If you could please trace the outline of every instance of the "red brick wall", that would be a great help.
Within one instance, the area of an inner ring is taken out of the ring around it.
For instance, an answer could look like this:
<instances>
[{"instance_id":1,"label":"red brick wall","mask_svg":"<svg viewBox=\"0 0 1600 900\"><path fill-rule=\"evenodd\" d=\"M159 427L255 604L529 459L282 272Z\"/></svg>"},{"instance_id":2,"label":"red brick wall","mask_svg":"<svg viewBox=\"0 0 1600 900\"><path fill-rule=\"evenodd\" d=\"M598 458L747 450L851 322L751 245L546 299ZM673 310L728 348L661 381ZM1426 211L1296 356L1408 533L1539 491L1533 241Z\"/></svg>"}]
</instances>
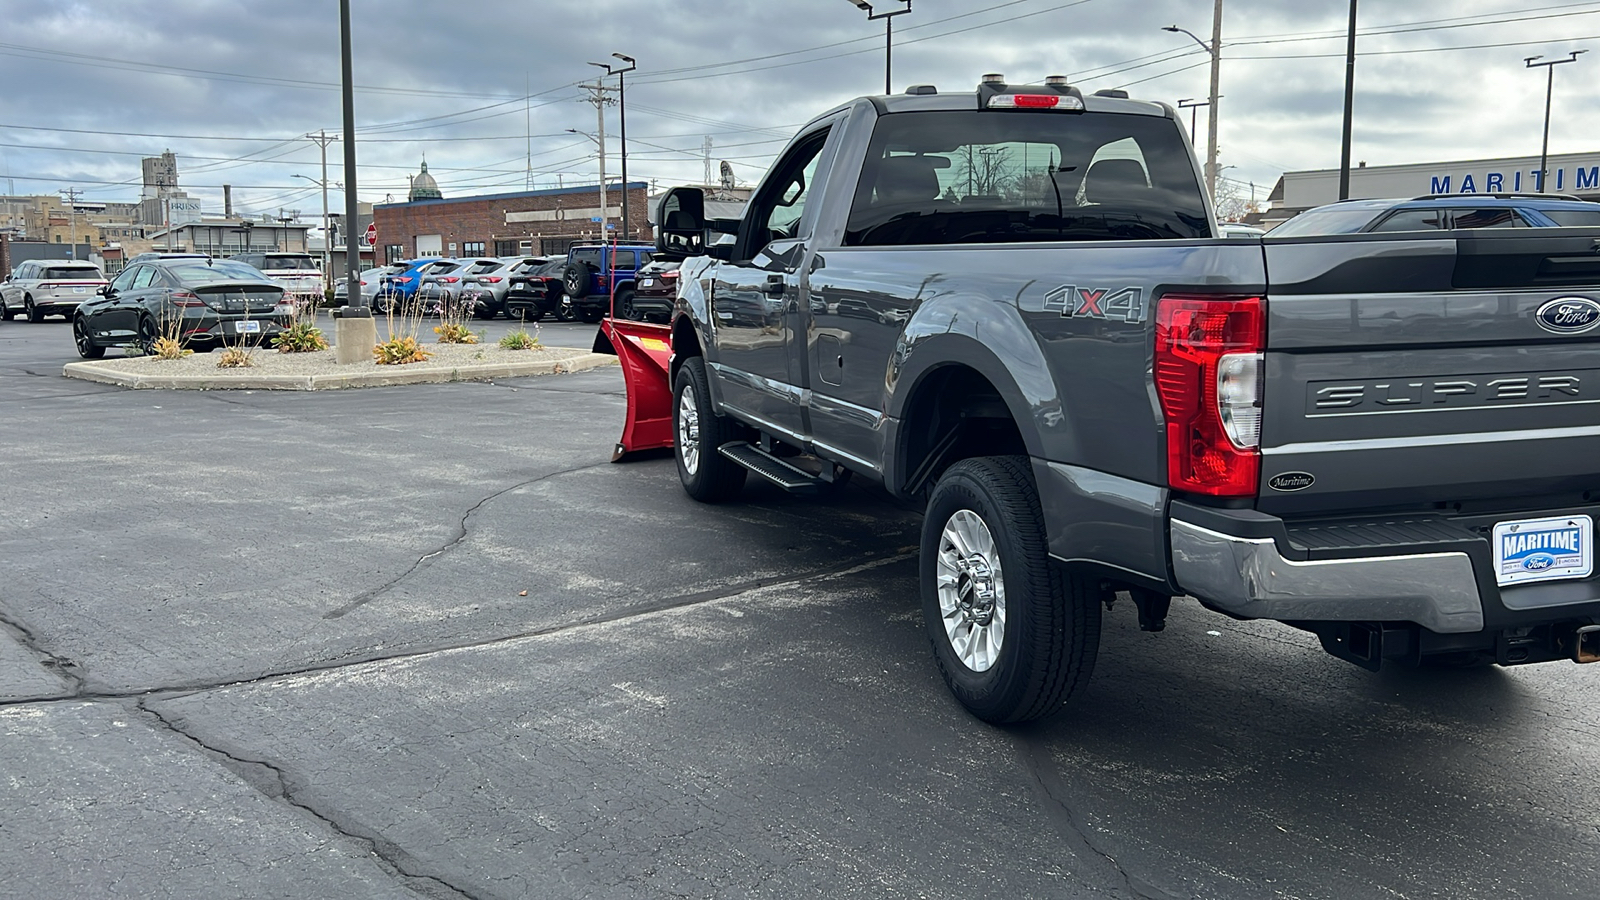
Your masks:
<instances>
[{"instance_id":1,"label":"red brick wall","mask_svg":"<svg viewBox=\"0 0 1600 900\"><path fill-rule=\"evenodd\" d=\"M528 195L503 195L486 199L464 199L374 206L380 259L386 247L401 244L405 258L417 257L416 236L440 234L443 252L448 255L453 242L458 254L465 254L464 244L482 241L487 255L496 255L496 241L531 241L534 254L540 252L542 238L599 239L599 226L587 215L572 219L506 223L506 213L568 209L598 209L600 205L597 187ZM631 240L654 240L647 219L647 190L636 187L627 193ZM620 206L616 191L608 189L606 202L613 207ZM620 240L622 231L620 218L615 218L615 234Z\"/></svg>"}]
</instances>

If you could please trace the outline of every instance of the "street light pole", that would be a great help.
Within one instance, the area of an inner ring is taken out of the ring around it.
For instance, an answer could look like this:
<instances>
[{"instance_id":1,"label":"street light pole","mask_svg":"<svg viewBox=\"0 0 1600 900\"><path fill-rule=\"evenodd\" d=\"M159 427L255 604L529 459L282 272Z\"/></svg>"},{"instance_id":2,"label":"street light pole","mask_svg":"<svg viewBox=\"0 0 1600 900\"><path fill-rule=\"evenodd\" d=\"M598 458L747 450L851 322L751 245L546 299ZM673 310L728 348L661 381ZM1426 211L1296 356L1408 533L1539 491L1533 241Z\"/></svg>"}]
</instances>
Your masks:
<instances>
[{"instance_id":1,"label":"street light pole","mask_svg":"<svg viewBox=\"0 0 1600 900\"><path fill-rule=\"evenodd\" d=\"M1349 199L1350 167L1352 144L1353 97L1355 70L1357 12L1357 0L1350 0L1347 45L1346 68L1339 194L1340 201Z\"/></svg>"},{"instance_id":2,"label":"street light pole","mask_svg":"<svg viewBox=\"0 0 1600 900\"><path fill-rule=\"evenodd\" d=\"M1552 60L1541 62L1535 61L1542 59L1542 55L1525 58L1525 68L1547 67L1547 94L1544 118L1543 137L1538 178L1538 193L1547 193L1547 173L1548 143L1553 85L1553 72L1556 65L1575 62L1580 54L1587 52L1587 50L1573 50L1567 59Z\"/></svg>"},{"instance_id":3,"label":"street light pole","mask_svg":"<svg viewBox=\"0 0 1600 900\"><path fill-rule=\"evenodd\" d=\"M627 67L617 70L619 81L619 106L621 151L622 205L622 236L625 241L631 239L629 204L629 192L627 164L626 113L625 74L637 68L635 58L614 52L612 56L627 63Z\"/></svg>"},{"instance_id":4,"label":"street light pole","mask_svg":"<svg viewBox=\"0 0 1600 900\"><path fill-rule=\"evenodd\" d=\"M873 8L869 0L850 0L853 4L868 14L868 21L872 21L880 18L885 20L886 30L885 81L884 94L891 94L892 50L892 17L910 12L912 8L912 0L898 0L906 4L904 8L881 13L874 13Z\"/></svg>"},{"instance_id":5,"label":"street light pole","mask_svg":"<svg viewBox=\"0 0 1600 900\"><path fill-rule=\"evenodd\" d=\"M1197 118L1196 109L1203 107L1209 107L1209 101L1196 101L1191 98L1179 99L1178 104L1179 109L1189 109L1191 112L1191 123L1190 136L1192 141L1195 136Z\"/></svg>"},{"instance_id":6,"label":"street light pole","mask_svg":"<svg viewBox=\"0 0 1600 900\"><path fill-rule=\"evenodd\" d=\"M1208 108L1208 129L1207 160L1205 168L1207 190L1215 206L1216 199L1218 118L1217 120L1220 74L1220 47L1222 20L1222 0L1215 0L1212 36L1211 42L1206 42L1189 30L1176 25L1167 26L1161 29L1169 32L1186 34L1211 56Z\"/></svg>"},{"instance_id":7,"label":"street light pole","mask_svg":"<svg viewBox=\"0 0 1600 900\"><path fill-rule=\"evenodd\" d=\"M345 179L345 217L347 233L359 222L357 186L351 35L349 0L340 0L342 73L342 100ZM358 243L347 235L346 242L347 296L358 303L365 304L365 295L360 290L360 251Z\"/></svg>"}]
</instances>

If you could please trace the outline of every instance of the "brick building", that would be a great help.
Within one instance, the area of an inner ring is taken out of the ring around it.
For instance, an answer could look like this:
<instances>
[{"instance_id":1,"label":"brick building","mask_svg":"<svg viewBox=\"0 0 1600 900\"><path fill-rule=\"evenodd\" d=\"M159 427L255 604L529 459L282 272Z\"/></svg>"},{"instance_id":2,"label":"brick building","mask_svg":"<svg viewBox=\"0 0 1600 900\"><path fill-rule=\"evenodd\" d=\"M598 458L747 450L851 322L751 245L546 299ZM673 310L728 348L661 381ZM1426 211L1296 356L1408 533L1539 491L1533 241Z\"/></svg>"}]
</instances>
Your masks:
<instances>
[{"instance_id":1,"label":"brick building","mask_svg":"<svg viewBox=\"0 0 1600 900\"><path fill-rule=\"evenodd\" d=\"M434 255L453 256L489 255L496 256L561 254L573 243L601 239L599 186L590 185L499 194L422 200L374 205L373 214L382 260L391 261ZM628 183L629 240L654 240L647 218L647 183ZM607 185L609 235L622 240L622 184Z\"/></svg>"}]
</instances>

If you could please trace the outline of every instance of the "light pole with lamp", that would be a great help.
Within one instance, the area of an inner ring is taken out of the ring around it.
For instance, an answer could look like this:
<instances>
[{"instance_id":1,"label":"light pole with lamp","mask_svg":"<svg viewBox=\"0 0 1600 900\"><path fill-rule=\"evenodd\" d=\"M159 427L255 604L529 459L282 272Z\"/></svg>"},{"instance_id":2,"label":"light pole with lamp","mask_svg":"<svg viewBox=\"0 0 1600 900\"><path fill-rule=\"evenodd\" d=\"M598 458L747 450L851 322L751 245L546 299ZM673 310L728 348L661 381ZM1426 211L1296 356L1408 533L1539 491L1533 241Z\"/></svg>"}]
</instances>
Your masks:
<instances>
[{"instance_id":1,"label":"light pole with lamp","mask_svg":"<svg viewBox=\"0 0 1600 900\"><path fill-rule=\"evenodd\" d=\"M637 68L636 60L630 56L613 52L612 56L628 64L625 68L617 69L615 73L619 79L618 95L619 99L621 174L623 199L622 204L622 235L624 240L631 240L629 205L629 192L627 162L625 74Z\"/></svg>"},{"instance_id":2,"label":"light pole with lamp","mask_svg":"<svg viewBox=\"0 0 1600 900\"><path fill-rule=\"evenodd\" d=\"M901 9L896 9L886 12L874 13L872 5L868 0L849 0L856 6L868 14L868 21L884 18L886 26L885 85L884 94L891 94L892 38L892 18L898 15L909 13L912 7L912 0L898 0L906 5Z\"/></svg>"},{"instance_id":3,"label":"light pole with lamp","mask_svg":"<svg viewBox=\"0 0 1600 900\"><path fill-rule=\"evenodd\" d=\"M1190 131L1191 141L1195 136L1196 124L1197 120L1195 111L1199 108L1211 106L1209 101L1197 101L1192 98L1187 98L1178 100L1177 109L1189 109L1191 112L1191 127Z\"/></svg>"},{"instance_id":4,"label":"light pole with lamp","mask_svg":"<svg viewBox=\"0 0 1600 900\"><path fill-rule=\"evenodd\" d=\"M1167 26L1161 29L1169 32L1187 34L1210 55L1210 80L1208 122L1207 160L1205 171L1208 191L1215 205L1217 166L1217 116L1219 95L1220 63L1220 46L1222 15L1222 0L1215 0L1212 40L1208 43L1189 30L1176 25Z\"/></svg>"},{"instance_id":5,"label":"light pole with lamp","mask_svg":"<svg viewBox=\"0 0 1600 900\"><path fill-rule=\"evenodd\" d=\"M608 222L607 198L605 180L605 156L603 122L602 118L600 136L570 128L565 130L570 133L581 135L596 143L599 161L600 235L601 242L605 241Z\"/></svg>"},{"instance_id":6,"label":"light pole with lamp","mask_svg":"<svg viewBox=\"0 0 1600 900\"><path fill-rule=\"evenodd\" d=\"M322 221L324 249L322 256L322 270L325 279L329 279L331 275L330 267L331 263L332 241L330 226L330 217L328 201L328 187L330 183L326 177L325 167L323 179L315 179L308 176L296 174L291 177L303 179L318 185L321 189L322 195Z\"/></svg>"},{"instance_id":7,"label":"light pole with lamp","mask_svg":"<svg viewBox=\"0 0 1600 900\"><path fill-rule=\"evenodd\" d=\"M1541 54L1525 58L1525 68L1547 67L1547 94L1544 118L1543 138L1538 176L1539 184L1538 189L1539 193L1547 193L1547 172L1548 144L1554 65L1576 62L1578 56L1588 50L1572 50L1566 59L1549 60L1544 62L1535 62L1543 58Z\"/></svg>"}]
</instances>

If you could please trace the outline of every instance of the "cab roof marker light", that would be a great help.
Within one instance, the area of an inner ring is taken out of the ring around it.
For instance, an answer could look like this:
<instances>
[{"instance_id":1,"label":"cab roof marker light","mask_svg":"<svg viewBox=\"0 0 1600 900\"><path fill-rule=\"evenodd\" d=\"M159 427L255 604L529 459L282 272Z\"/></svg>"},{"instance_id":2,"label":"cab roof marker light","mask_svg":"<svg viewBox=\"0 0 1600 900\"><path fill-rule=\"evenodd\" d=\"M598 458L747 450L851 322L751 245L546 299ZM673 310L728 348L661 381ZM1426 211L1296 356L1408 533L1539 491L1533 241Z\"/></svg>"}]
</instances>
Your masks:
<instances>
[{"instance_id":1,"label":"cab roof marker light","mask_svg":"<svg viewBox=\"0 0 1600 900\"><path fill-rule=\"evenodd\" d=\"M1068 111L1084 111L1083 101L1079 97L1053 94L998 94L987 99L987 107L991 109L1054 109Z\"/></svg>"},{"instance_id":2,"label":"cab roof marker light","mask_svg":"<svg viewBox=\"0 0 1600 900\"><path fill-rule=\"evenodd\" d=\"M993 73L989 73L981 76L981 84L994 85L1002 85L1006 83L1003 74Z\"/></svg>"},{"instance_id":3,"label":"cab roof marker light","mask_svg":"<svg viewBox=\"0 0 1600 900\"><path fill-rule=\"evenodd\" d=\"M1068 86L1068 81L1067 76L1055 75L1045 77L1044 82L1046 86L1055 87L1064 87Z\"/></svg>"}]
</instances>

